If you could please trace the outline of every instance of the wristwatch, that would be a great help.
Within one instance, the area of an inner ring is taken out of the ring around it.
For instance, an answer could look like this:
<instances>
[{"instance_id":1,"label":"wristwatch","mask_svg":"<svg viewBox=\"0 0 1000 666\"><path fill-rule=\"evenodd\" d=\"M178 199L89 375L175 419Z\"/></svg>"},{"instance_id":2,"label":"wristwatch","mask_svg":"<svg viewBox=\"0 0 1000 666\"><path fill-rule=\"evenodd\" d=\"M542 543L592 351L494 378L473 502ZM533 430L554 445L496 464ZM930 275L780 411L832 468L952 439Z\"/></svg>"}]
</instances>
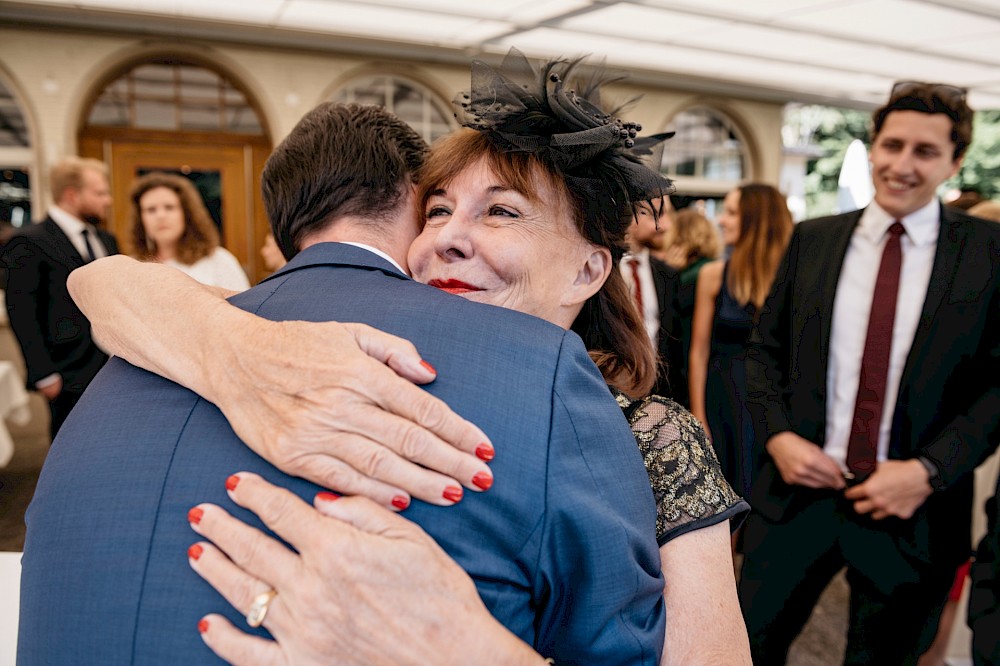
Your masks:
<instances>
[{"instance_id":1,"label":"wristwatch","mask_svg":"<svg viewBox=\"0 0 1000 666\"><path fill-rule=\"evenodd\" d=\"M945 489L945 485L940 475L940 471L937 465L929 459L923 456L918 456L916 459L925 467L929 475L928 481L933 491L937 492Z\"/></svg>"}]
</instances>

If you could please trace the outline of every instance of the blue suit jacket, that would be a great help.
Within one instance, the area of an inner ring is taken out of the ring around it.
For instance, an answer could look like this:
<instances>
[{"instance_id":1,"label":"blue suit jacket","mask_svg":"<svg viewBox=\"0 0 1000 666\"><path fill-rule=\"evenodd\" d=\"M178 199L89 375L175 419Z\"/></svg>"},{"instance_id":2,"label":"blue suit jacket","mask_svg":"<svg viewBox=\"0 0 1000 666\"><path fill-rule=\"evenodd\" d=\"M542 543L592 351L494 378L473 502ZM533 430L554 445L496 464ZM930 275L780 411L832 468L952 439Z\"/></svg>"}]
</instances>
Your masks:
<instances>
[{"instance_id":1,"label":"blue suit jacket","mask_svg":"<svg viewBox=\"0 0 1000 666\"><path fill-rule=\"evenodd\" d=\"M271 319L360 321L412 340L440 375L428 389L482 428L496 445L495 484L488 493L468 493L459 505L445 509L416 502L404 514L421 525L472 575L487 606L513 632L559 663L656 664L661 649L664 619L652 495L634 439L622 415L578 337L538 319L507 310L475 304L411 281L375 255L357 247L328 243L306 249L278 274L231 300L240 307ZM257 518L233 505L224 492L224 480L233 472L247 469L288 487L310 501L318 487L282 474L243 446L215 406L172 383L114 358L95 380L53 444L29 512L21 594L20 663L162 664L215 662L195 631L198 619L207 612L223 612L241 627L243 618L189 568L185 548L198 539L186 520L187 509L200 502L215 502L256 526Z\"/></svg>"}]
</instances>

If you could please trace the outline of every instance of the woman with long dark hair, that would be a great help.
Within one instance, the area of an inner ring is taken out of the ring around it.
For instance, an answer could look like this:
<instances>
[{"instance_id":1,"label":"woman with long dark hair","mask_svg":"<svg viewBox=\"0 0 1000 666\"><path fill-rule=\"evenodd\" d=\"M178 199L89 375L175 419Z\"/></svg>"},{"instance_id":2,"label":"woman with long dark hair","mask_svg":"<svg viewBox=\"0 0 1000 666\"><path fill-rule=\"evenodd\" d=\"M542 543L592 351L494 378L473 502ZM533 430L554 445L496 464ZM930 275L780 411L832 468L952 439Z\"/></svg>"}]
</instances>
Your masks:
<instances>
[{"instance_id":1,"label":"woman with long dark hair","mask_svg":"<svg viewBox=\"0 0 1000 666\"><path fill-rule=\"evenodd\" d=\"M748 497L758 463L753 440L753 425L745 406L746 374L744 360L746 344L752 325L771 289L776 272L792 232L792 220L784 198L778 190L769 185L752 183L738 187L727 194L719 220L724 243L732 247L730 258L711 263L703 267L698 279L689 358L689 384L692 413L699 419L708 431L726 478L737 491Z\"/></svg>"}]
</instances>

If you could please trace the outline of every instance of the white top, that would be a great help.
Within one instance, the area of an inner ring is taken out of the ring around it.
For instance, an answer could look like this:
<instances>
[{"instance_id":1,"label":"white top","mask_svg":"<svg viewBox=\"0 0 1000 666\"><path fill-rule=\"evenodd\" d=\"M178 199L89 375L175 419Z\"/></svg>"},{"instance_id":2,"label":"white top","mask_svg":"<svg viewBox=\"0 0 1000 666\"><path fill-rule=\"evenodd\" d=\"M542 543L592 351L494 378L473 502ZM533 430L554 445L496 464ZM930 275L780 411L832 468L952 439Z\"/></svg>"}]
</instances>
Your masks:
<instances>
[{"instance_id":1,"label":"white top","mask_svg":"<svg viewBox=\"0 0 1000 666\"><path fill-rule=\"evenodd\" d=\"M94 226L86 223L54 204L49 210L49 215L66 235L83 258L87 261L88 253L82 231L87 229L95 259L108 256L107 250L104 246Z\"/></svg>"},{"instance_id":2,"label":"white top","mask_svg":"<svg viewBox=\"0 0 1000 666\"><path fill-rule=\"evenodd\" d=\"M220 246L214 249L212 253L190 265L183 264L176 260L168 260L162 263L176 268L203 284L225 288L234 291L243 291L251 287L246 274L236 258L224 248Z\"/></svg>"},{"instance_id":3,"label":"white top","mask_svg":"<svg viewBox=\"0 0 1000 666\"><path fill-rule=\"evenodd\" d=\"M643 307L642 316L647 333L654 346L657 344L657 337L660 324L659 311L659 304L649 259L649 251L646 247L636 254L626 254L621 261L621 271L631 294L635 298L635 283L633 275L633 268L630 260L634 259L638 260L637 268L639 275L639 284L641 291Z\"/></svg>"},{"instance_id":4,"label":"white top","mask_svg":"<svg viewBox=\"0 0 1000 666\"><path fill-rule=\"evenodd\" d=\"M825 452L846 467L846 456L859 384L860 372L875 284L889 227L896 221L873 201L864 211L851 239L839 278L834 305L831 333L827 389ZM900 221L907 232L901 237L902 263L892 338L887 385L880 425L876 455L878 461L886 460L888 454L889 434L903 371L916 331L930 281L940 224L940 203L935 200Z\"/></svg>"}]
</instances>

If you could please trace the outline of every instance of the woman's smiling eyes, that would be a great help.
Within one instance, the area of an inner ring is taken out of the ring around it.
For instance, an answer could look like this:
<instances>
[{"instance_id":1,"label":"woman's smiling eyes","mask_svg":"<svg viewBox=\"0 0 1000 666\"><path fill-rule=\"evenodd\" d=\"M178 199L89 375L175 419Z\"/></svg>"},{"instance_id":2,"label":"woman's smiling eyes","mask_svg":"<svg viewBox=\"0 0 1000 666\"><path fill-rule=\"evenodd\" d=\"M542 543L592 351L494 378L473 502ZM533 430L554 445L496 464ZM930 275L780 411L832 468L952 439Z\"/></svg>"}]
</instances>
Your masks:
<instances>
[{"instance_id":1,"label":"woman's smiling eyes","mask_svg":"<svg viewBox=\"0 0 1000 666\"><path fill-rule=\"evenodd\" d=\"M520 213L504 205L492 204L487 207L486 212L487 216L492 217L502 217L506 218L517 219L521 217ZM452 214L451 209L444 205L436 204L429 207L425 215L427 220L439 217L446 217Z\"/></svg>"},{"instance_id":2,"label":"woman's smiling eyes","mask_svg":"<svg viewBox=\"0 0 1000 666\"><path fill-rule=\"evenodd\" d=\"M502 206L498 205L491 205L489 208L489 215L494 216L501 216L515 218L521 217L518 213Z\"/></svg>"},{"instance_id":3,"label":"woman's smiling eyes","mask_svg":"<svg viewBox=\"0 0 1000 666\"><path fill-rule=\"evenodd\" d=\"M436 205L429 208L426 213L426 217L429 219L435 217L450 215L451 211L447 207L440 205Z\"/></svg>"}]
</instances>

